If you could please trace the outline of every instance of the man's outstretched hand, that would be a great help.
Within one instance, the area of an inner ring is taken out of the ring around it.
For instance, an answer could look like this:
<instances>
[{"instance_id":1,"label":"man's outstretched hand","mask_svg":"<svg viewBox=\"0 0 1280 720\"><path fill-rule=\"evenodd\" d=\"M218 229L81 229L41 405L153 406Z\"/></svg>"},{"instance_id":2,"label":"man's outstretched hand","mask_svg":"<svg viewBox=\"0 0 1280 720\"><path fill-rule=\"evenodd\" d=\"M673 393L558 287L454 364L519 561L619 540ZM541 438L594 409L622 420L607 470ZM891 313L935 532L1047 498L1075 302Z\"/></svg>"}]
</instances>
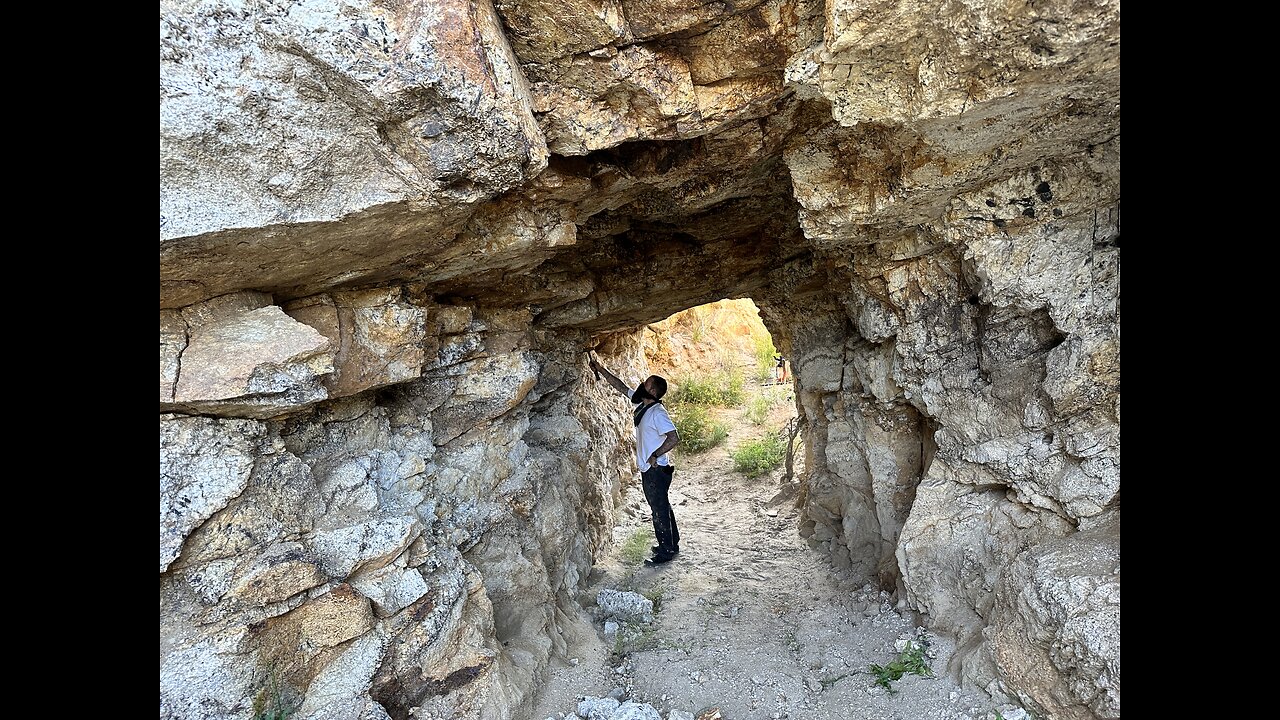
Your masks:
<instances>
[{"instance_id":1,"label":"man's outstretched hand","mask_svg":"<svg viewBox=\"0 0 1280 720\"><path fill-rule=\"evenodd\" d=\"M593 355L589 355L589 364L596 376L597 380L603 379L610 385L623 394L627 394L629 389L625 383L596 360Z\"/></svg>"}]
</instances>

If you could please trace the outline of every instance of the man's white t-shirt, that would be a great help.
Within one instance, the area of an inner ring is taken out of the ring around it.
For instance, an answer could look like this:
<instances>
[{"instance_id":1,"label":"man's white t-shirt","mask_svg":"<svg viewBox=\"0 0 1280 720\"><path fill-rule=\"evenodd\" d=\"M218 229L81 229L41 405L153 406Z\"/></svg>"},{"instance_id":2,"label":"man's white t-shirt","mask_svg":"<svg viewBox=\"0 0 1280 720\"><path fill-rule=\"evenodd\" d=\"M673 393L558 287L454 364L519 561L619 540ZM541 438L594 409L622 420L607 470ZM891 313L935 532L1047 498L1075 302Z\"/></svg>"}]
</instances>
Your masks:
<instances>
[{"instance_id":1,"label":"man's white t-shirt","mask_svg":"<svg viewBox=\"0 0 1280 720\"><path fill-rule=\"evenodd\" d=\"M665 439L665 434L676 429L665 408L662 404L655 404L645 412L639 425L635 427L637 452L637 461L641 472L647 471L650 467L647 461L650 455L661 446ZM663 454L656 459L659 466L670 466L667 454ZM634 393L633 389L626 393L629 400Z\"/></svg>"}]
</instances>

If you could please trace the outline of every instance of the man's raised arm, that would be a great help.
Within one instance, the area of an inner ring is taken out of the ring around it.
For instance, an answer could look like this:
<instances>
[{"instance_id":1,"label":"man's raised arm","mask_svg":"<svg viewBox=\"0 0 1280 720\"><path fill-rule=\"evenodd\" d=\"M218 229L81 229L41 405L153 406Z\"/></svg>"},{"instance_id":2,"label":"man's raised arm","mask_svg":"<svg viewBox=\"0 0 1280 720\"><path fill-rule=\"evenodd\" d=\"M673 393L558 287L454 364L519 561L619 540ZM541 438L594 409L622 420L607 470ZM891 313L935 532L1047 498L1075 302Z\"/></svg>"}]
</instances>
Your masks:
<instances>
[{"instance_id":1,"label":"man's raised arm","mask_svg":"<svg viewBox=\"0 0 1280 720\"><path fill-rule=\"evenodd\" d=\"M629 393L631 389L620 379L601 364L600 364L592 354L589 358L590 365L594 371L601 373L604 375L609 384L625 395Z\"/></svg>"}]
</instances>

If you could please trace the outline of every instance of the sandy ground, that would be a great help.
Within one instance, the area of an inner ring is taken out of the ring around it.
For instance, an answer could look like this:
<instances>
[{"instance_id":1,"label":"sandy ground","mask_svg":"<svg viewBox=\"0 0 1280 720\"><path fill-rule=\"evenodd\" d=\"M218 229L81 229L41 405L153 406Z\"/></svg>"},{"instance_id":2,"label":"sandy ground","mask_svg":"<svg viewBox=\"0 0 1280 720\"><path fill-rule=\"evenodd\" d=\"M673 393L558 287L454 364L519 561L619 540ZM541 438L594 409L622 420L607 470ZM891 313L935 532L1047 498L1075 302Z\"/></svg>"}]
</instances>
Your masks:
<instances>
[{"instance_id":1,"label":"sandy ground","mask_svg":"<svg viewBox=\"0 0 1280 720\"><path fill-rule=\"evenodd\" d=\"M571 717L581 697L610 695L652 704L666 718L673 709L711 718L714 707L725 720L780 718L878 720L959 720L994 717L992 701L979 693L962 690L944 675L951 649L946 639L928 635L931 666L939 677L902 676L892 694L877 686L868 666L896 660L895 640L915 636L917 629L891 607L888 594L843 580L824 554L809 547L798 534L797 483L786 483L781 469L752 480L735 471L729 452L743 441L780 428L795 411L790 398L775 408L765 425L752 425L743 416L745 407L715 411L731 430L727 442L702 454L678 454L671 495L682 537L682 553L671 563L651 568L620 556L623 542L639 529L651 528L647 507L638 488L630 490L622 524L614 530L615 548L598 564L581 599L584 609L578 627L568 629L569 657L553 659L551 676L524 716L529 719ZM639 637L624 643L604 636L603 621L593 615L595 594L602 588L631 590L660 599L653 624Z\"/></svg>"}]
</instances>

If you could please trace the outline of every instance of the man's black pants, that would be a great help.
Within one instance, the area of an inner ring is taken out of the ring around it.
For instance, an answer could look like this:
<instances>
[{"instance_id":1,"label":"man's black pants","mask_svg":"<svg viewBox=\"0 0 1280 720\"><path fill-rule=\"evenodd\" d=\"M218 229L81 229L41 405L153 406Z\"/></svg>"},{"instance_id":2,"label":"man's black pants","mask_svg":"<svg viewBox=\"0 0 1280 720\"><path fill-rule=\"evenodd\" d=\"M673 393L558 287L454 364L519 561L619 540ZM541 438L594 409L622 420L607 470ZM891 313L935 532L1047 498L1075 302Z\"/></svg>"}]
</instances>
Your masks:
<instances>
[{"instance_id":1,"label":"man's black pants","mask_svg":"<svg viewBox=\"0 0 1280 720\"><path fill-rule=\"evenodd\" d=\"M642 472L642 484L645 496L651 510L655 535L659 547L658 554L674 554L679 548L680 536L672 508L668 498L668 493L673 477L674 467L654 465L649 470Z\"/></svg>"}]
</instances>

